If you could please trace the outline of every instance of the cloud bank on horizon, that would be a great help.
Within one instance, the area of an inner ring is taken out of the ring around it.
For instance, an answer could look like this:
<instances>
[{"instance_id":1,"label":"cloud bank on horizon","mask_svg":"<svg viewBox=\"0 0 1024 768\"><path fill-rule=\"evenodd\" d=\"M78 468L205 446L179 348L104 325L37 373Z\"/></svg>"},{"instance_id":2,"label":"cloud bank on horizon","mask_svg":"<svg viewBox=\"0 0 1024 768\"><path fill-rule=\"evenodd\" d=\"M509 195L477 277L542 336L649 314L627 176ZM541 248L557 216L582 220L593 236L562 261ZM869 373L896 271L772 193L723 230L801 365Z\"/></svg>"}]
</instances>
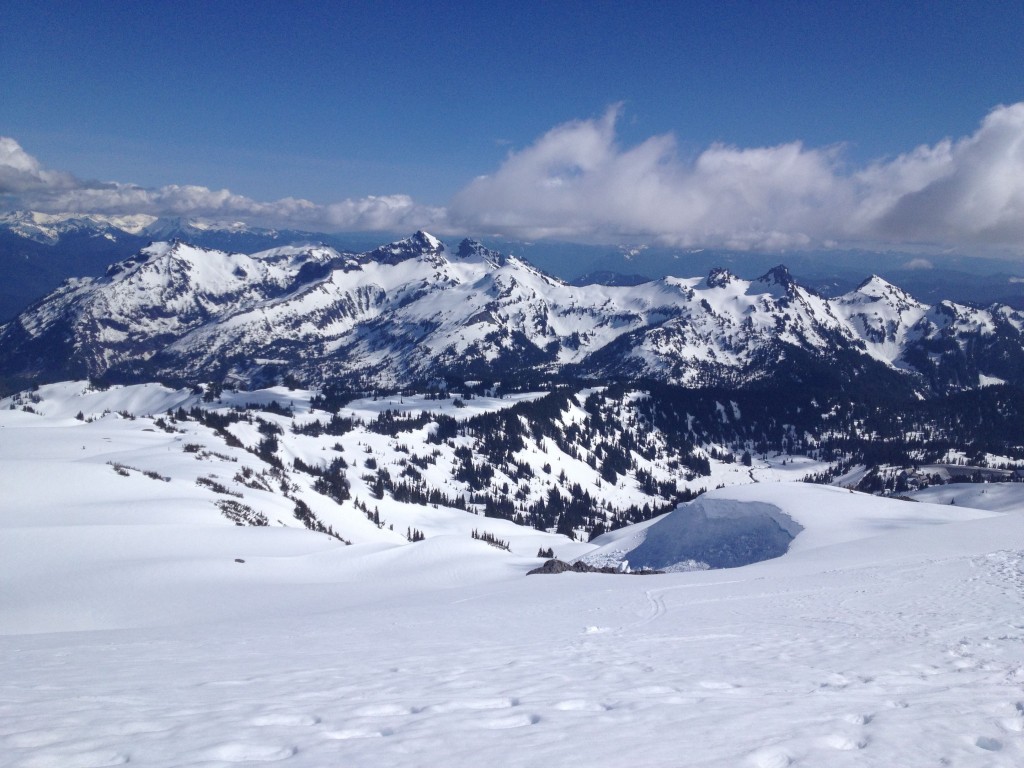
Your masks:
<instances>
[{"instance_id":1,"label":"cloud bank on horizon","mask_svg":"<svg viewBox=\"0 0 1024 768\"><path fill-rule=\"evenodd\" d=\"M945 248L992 248L1024 253L1024 106L1023 102L994 108L972 135L925 146L857 168L846 167L841 147L809 148L798 141L769 147L743 148L714 143L691 159L680 156L673 135L656 135L634 146L622 147L616 137L620 107L611 107L601 118L573 121L555 127L527 147L510 153L494 173L471 180L445 207L420 204L407 195L368 196L325 205L294 197L264 203L233 192L189 185L170 185L153 189L117 182L83 181L66 172L46 169L12 138L0 138L0 199L6 207L56 212L163 215L245 219L255 224L335 231L432 229L440 233L500 234L508 236L612 243L649 241L678 246L747 249L787 249L836 245L861 247L923 245Z\"/></svg>"}]
</instances>

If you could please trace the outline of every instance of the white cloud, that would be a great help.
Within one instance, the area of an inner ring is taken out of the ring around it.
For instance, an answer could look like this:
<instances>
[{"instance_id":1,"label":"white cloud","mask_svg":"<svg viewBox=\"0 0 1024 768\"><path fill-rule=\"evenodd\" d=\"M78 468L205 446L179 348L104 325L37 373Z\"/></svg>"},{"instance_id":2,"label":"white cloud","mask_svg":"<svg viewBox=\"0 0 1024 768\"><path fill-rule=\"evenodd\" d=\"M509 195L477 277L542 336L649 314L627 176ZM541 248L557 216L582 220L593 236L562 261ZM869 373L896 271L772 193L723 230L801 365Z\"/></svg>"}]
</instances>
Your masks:
<instances>
[{"instance_id":1,"label":"white cloud","mask_svg":"<svg viewBox=\"0 0 1024 768\"><path fill-rule=\"evenodd\" d=\"M169 185L157 188L148 188L116 182L84 182L67 173L44 169L36 159L24 151L14 139L0 137L0 199L7 198L10 206L47 212L72 212L118 214L146 213L161 216L243 219L258 224L330 231L349 230L406 230L428 227L444 231L445 213L443 208L420 205L406 195L372 196L323 205L292 197L269 202L261 202L225 189L216 190L194 185Z\"/></svg>"},{"instance_id":2,"label":"white cloud","mask_svg":"<svg viewBox=\"0 0 1024 768\"><path fill-rule=\"evenodd\" d=\"M835 204L846 192L834 181L835 150L808 150L797 142L770 148L741 149L713 144L688 165L679 159L672 136L653 136L635 147L623 148L616 143L615 125L619 110L611 109L599 120L576 121L554 128L527 149L511 154L495 174L476 179L457 195L450 210L454 222L470 229L478 227L532 237L551 236L600 240L654 238L677 245L707 245L783 247L808 244L832 221Z\"/></svg>"},{"instance_id":3,"label":"white cloud","mask_svg":"<svg viewBox=\"0 0 1024 768\"><path fill-rule=\"evenodd\" d=\"M814 245L865 244L932 244L942 246L1006 246L1019 249L1024 243L1024 107L1024 103L993 109L975 134L957 141L947 140L850 171L842 164L841 148L810 149L798 142L756 149L713 144L689 163L679 158L672 135L655 136L634 147L621 147L616 140L617 107L599 119L575 121L556 127L525 149L510 154L495 173L475 179L456 196L449 212L451 221L465 228L531 237L552 236L590 240L654 239L671 244L773 249Z\"/></svg>"},{"instance_id":4,"label":"white cloud","mask_svg":"<svg viewBox=\"0 0 1024 768\"><path fill-rule=\"evenodd\" d=\"M847 168L841 147L809 148L798 141L771 147L744 148L715 143L690 160L679 156L673 135L653 136L633 146L621 146L615 133L620 107L612 107L601 118L572 121L553 128L530 145L510 154L493 173L470 181L445 208L421 205L406 195L370 196L323 205L292 197L265 203L221 189L176 184L149 190L132 184L84 182L64 172L45 169L13 139L0 137L0 199L9 206L56 212L138 213L242 219L253 223L318 230L408 230L427 227L441 233L504 234L527 238L550 237L604 243L660 242L679 246L778 249L808 247L893 246L1024 249L1024 103L994 108L971 136L945 140L858 168Z\"/></svg>"},{"instance_id":5,"label":"white cloud","mask_svg":"<svg viewBox=\"0 0 1024 768\"><path fill-rule=\"evenodd\" d=\"M420 228L426 226L440 231L445 229L446 212L444 208L424 206L416 203L408 195L391 195L387 196L370 196L353 200L349 199L342 202L329 205L325 207L325 219L333 229L365 230L387 230Z\"/></svg>"},{"instance_id":6,"label":"white cloud","mask_svg":"<svg viewBox=\"0 0 1024 768\"><path fill-rule=\"evenodd\" d=\"M70 174L43 169L36 159L24 151L17 141L11 138L0 137L0 195L17 195L35 190L59 189L73 187L78 183Z\"/></svg>"},{"instance_id":7,"label":"white cloud","mask_svg":"<svg viewBox=\"0 0 1024 768\"><path fill-rule=\"evenodd\" d=\"M1024 245L1024 106L1023 102L997 108L988 115L974 134L954 142L946 140L932 148L918 148L910 160L899 158L886 166L873 167L864 173L869 179L881 170L883 176L895 177L895 184L906 185L906 191L878 216L875 231L880 237L931 242ZM884 191L886 184L876 184L875 188Z\"/></svg>"}]
</instances>

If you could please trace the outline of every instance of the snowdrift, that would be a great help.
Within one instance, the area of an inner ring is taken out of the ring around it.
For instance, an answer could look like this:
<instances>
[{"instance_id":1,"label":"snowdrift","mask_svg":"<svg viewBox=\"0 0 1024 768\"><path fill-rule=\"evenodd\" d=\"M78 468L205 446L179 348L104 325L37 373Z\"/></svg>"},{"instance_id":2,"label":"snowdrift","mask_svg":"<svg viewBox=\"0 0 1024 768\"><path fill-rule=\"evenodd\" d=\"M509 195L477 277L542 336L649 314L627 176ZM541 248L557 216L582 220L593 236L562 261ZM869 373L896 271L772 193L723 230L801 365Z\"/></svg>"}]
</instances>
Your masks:
<instances>
[{"instance_id":1,"label":"snowdrift","mask_svg":"<svg viewBox=\"0 0 1024 768\"><path fill-rule=\"evenodd\" d=\"M802 552L880 535L886 532L981 518L992 513L970 508L888 499L827 486L796 483L741 485L712 491L653 521L612 532L595 539L596 548L580 558L592 565L613 565L627 559L630 567L663 570L698 570L706 568L732 568L782 556L789 551Z\"/></svg>"}]
</instances>

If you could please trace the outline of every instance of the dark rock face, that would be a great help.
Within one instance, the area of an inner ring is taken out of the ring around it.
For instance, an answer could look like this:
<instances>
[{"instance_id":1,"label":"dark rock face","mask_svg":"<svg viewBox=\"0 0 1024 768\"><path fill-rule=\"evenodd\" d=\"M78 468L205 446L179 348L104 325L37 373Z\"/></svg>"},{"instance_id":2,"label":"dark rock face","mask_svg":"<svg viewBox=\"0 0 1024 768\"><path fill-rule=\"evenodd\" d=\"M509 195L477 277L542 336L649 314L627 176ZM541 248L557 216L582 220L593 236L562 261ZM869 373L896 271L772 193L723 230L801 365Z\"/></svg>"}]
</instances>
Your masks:
<instances>
[{"instance_id":1,"label":"dark rock face","mask_svg":"<svg viewBox=\"0 0 1024 768\"><path fill-rule=\"evenodd\" d=\"M632 571L626 572L610 566L595 567L579 561L571 563L556 559L549 559L543 565L528 572L527 575L546 574L556 574L565 572L594 573L640 575L651 575L663 573L660 571L652 570Z\"/></svg>"},{"instance_id":2,"label":"dark rock face","mask_svg":"<svg viewBox=\"0 0 1024 768\"><path fill-rule=\"evenodd\" d=\"M549 559L540 567L530 570L526 575L549 574L556 574L568 571L581 572L591 572L597 569L580 562L572 564L556 559Z\"/></svg>"}]
</instances>

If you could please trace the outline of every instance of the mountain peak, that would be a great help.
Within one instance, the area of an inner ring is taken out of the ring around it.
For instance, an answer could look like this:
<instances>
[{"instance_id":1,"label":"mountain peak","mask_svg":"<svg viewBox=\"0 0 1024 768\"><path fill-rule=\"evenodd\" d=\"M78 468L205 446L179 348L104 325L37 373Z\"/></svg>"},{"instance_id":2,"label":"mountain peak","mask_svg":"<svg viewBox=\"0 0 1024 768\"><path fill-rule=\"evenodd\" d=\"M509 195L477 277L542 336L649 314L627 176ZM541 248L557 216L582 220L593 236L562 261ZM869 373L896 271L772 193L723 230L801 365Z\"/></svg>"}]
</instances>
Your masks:
<instances>
[{"instance_id":1,"label":"mountain peak","mask_svg":"<svg viewBox=\"0 0 1024 768\"><path fill-rule=\"evenodd\" d=\"M864 297L871 300L887 299L890 303L895 302L902 304L923 306L912 296L901 288L876 275L872 275L866 279L847 296L856 297Z\"/></svg>"},{"instance_id":2,"label":"mountain peak","mask_svg":"<svg viewBox=\"0 0 1024 768\"><path fill-rule=\"evenodd\" d=\"M887 292L894 289L899 290L896 286L876 274L872 274L858 285L855 290L858 292L872 295L876 295L882 292Z\"/></svg>"},{"instance_id":3,"label":"mountain peak","mask_svg":"<svg viewBox=\"0 0 1024 768\"><path fill-rule=\"evenodd\" d=\"M759 282L776 285L788 288L795 285L795 281L787 267L781 264L772 268L758 279Z\"/></svg>"},{"instance_id":4,"label":"mountain peak","mask_svg":"<svg viewBox=\"0 0 1024 768\"><path fill-rule=\"evenodd\" d=\"M706 280L708 287L713 288L724 287L737 279L735 275L725 268L720 267L716 267L711 269Z\"/></svg>"},{"instance_id":5,"label":"mountain peak","mask_svg":"<svg viewBox=\"0 0 1024 768\"><path fill-rule=\"evenodd\" d=\"M435 251L441 250L444 246L440 240L431 234L423 230L419 230L412 235L412 237L408 239L430 250Z\"/></svg>"},{"instance_id":6,"label":"mountain peak","mask_svg":"<svg viewBox=\"0 0 1024 768\"><path fill-rule=\"evenodd\" d=\"M377 248L363 255L360 259L361 263L378 263L392 265L425 256L437 258L445 249L444 244L437 238L423 230L419 230L409 237Z\"/></svg>"},{"instance_id":7,"label":"mountain peak","mask_svg":"<svg viewBox=\"0 0 1024 768\"><path fill-rule=\"evenodd\" d=\"M456 255L460 259L478 259L486 261L496 266L501 266L507 263L508 259L505 255L487 248L481 242L466 238L460 242Z\"/></svg>"}]
</instances>

